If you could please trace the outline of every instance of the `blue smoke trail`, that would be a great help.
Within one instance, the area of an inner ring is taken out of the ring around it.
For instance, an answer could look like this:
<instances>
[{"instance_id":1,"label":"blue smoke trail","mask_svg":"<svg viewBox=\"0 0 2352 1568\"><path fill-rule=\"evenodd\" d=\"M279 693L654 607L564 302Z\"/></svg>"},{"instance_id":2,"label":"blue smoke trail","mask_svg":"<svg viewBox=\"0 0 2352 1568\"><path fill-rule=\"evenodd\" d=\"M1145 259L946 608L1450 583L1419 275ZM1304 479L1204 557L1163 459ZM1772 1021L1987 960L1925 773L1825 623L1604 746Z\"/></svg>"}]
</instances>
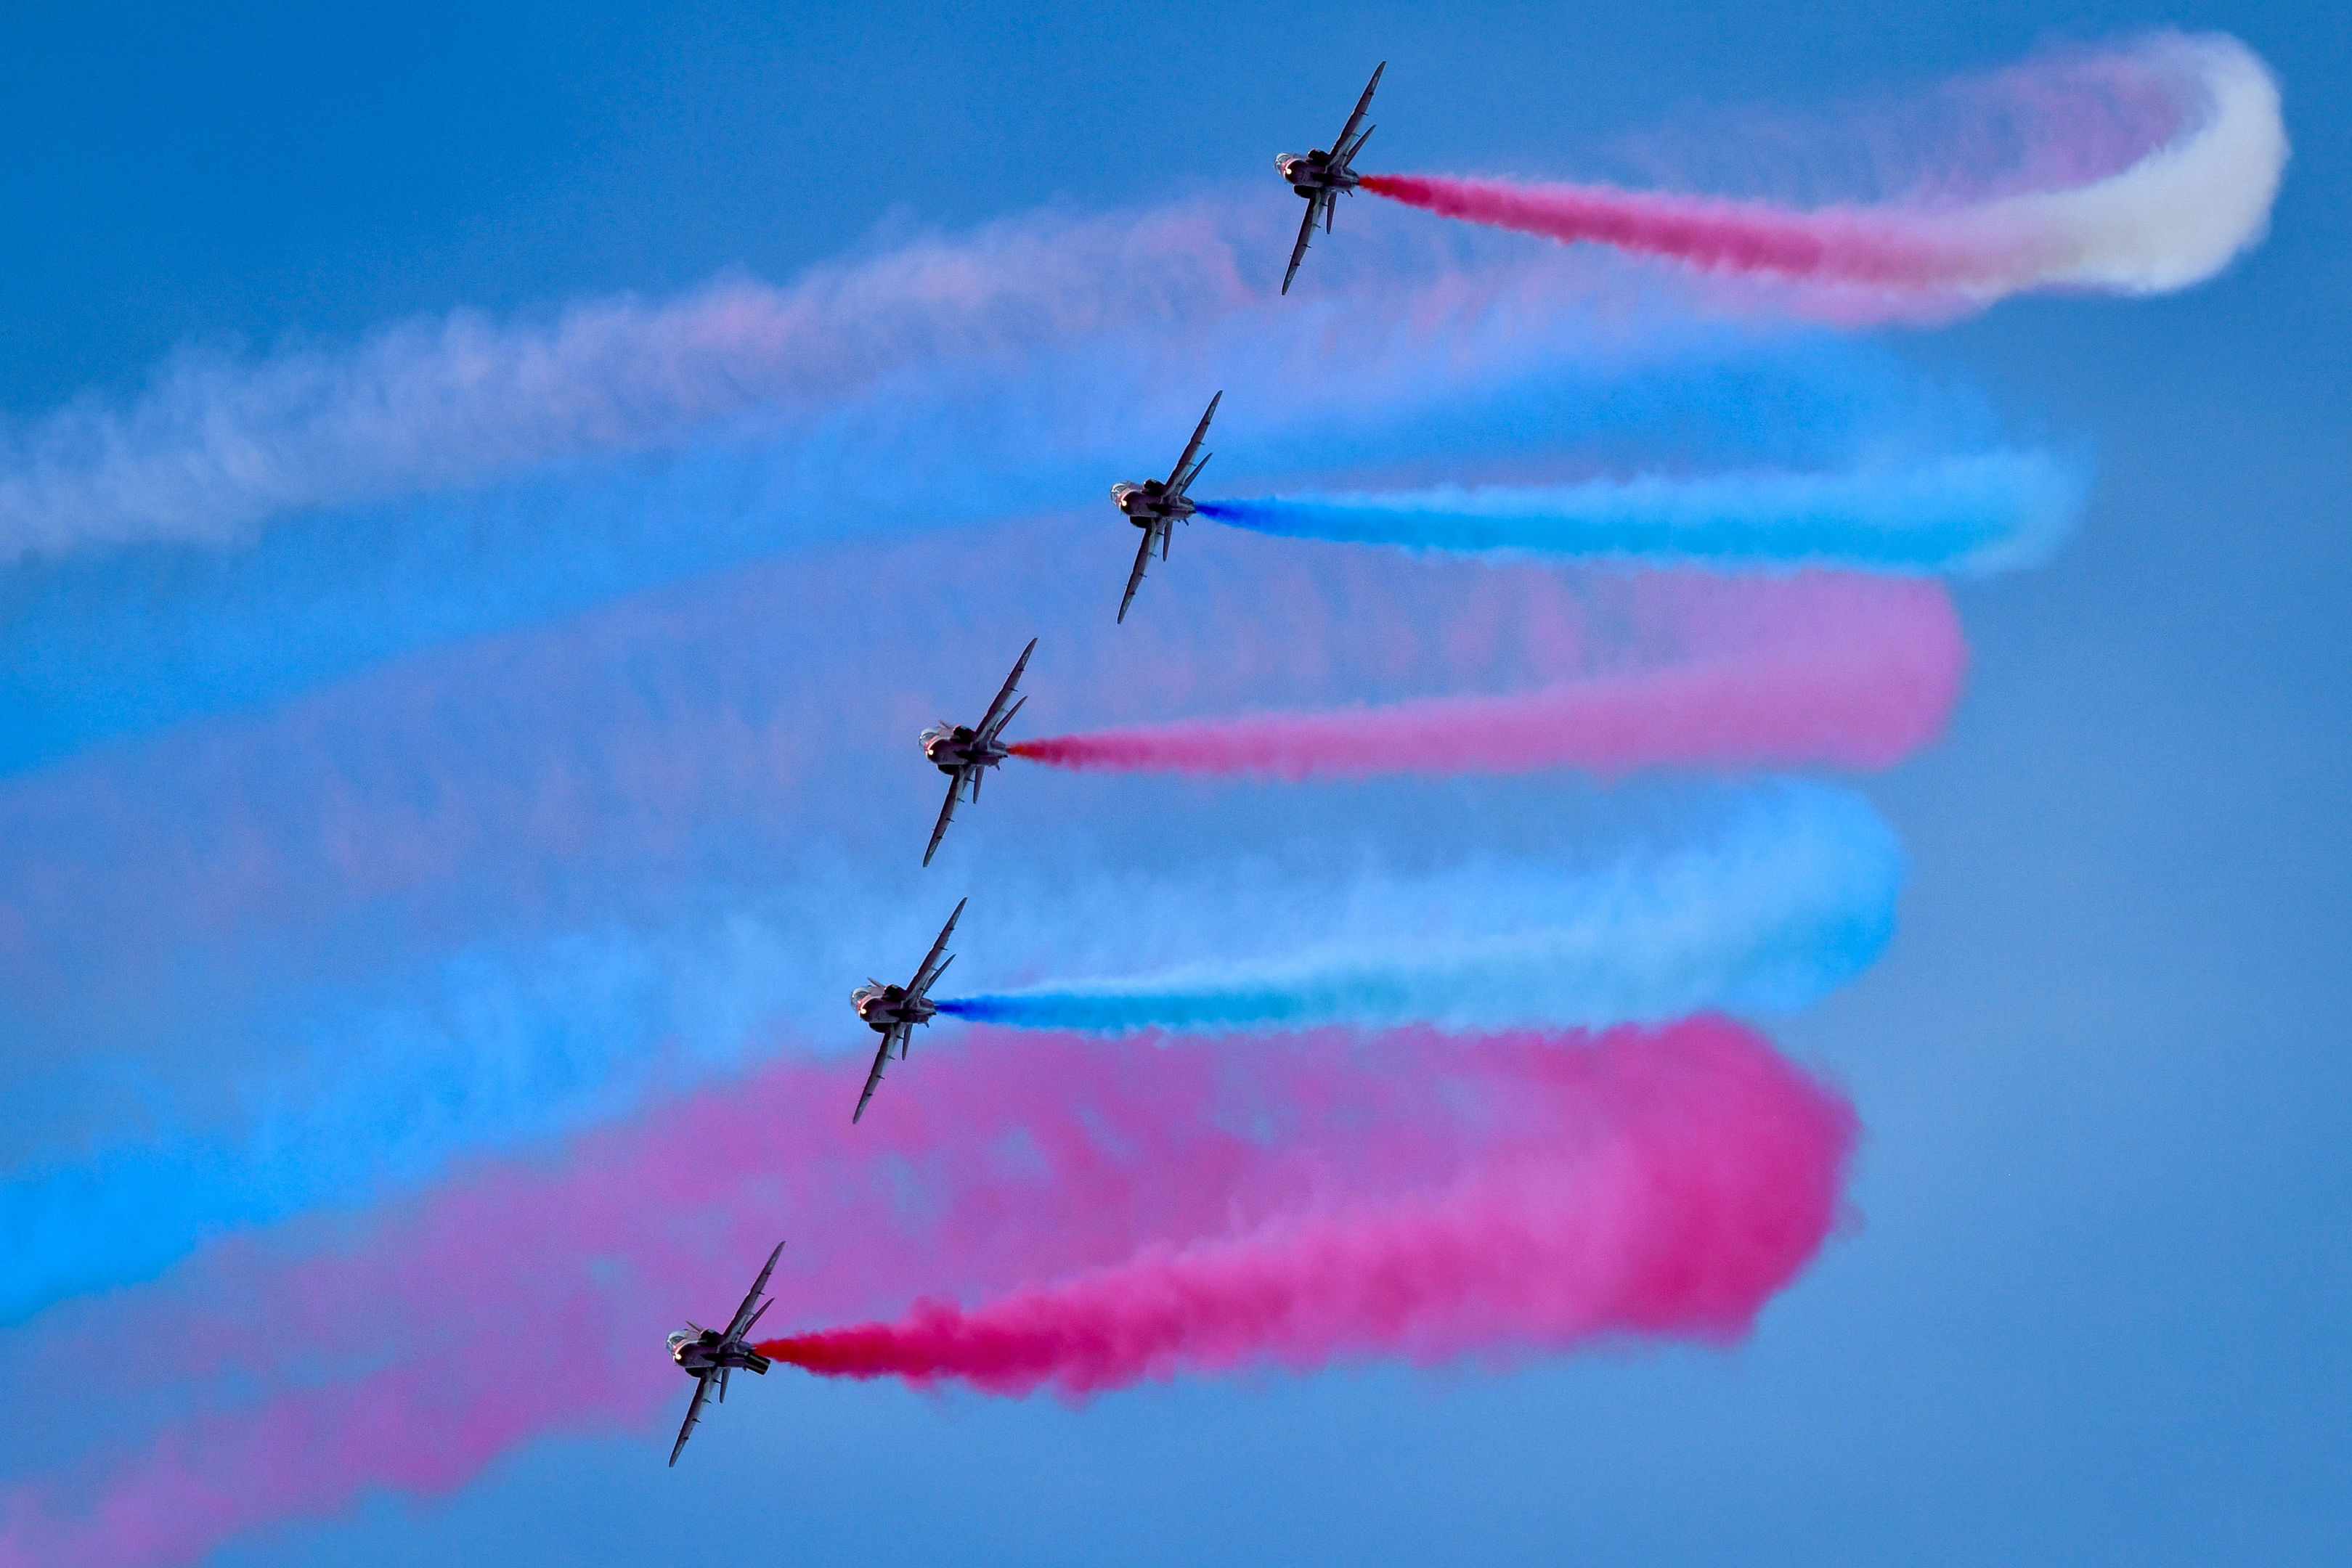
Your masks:
<instances>
[{"instance_id":1,"label":"blue smoke trail","mask_svg":"<svg viewBox=\"0 0 2352 1568\"><path fill-rule=\"evenodd\" d=\"M1528 878L1521 869L1482 866L1416 887L1381 890L1412 901L1413 911L1359 908L1305 926L1316 937L1275 958L1255 944L1247 957L941 1000L940 1010L973 1020L1118 1034L1146 1029L1213 1032L1352 1023L1378 1027L1420 1022L1454 1029L1655 1021L1711 1008L1776 1010L1800 1007L1848 980L1874 961L1890 935L1902 861L1892 834L1856 797L1810 792L1762 797L1717 840L1578 879Z\"/></svg>"},{"instance_id":2,"label":"blue smoke trail","mask_svg":"<svg viewBox=\"0 0 2352 1568\"><path fill-rule=\"evenodd\" d=\"M1893 573L1978 575L2034 565L2046 559L2073 529L2087 493L2083 467L2035 452L1997 451L1911 466L1828 475L1772 473L1686 478L1649 477L1542 488L1440 488L1399 493L1312 495L1203 502L1200 515L1262 533L1456 552L1748 569L1829 568Z\"/></svg>"},{"instance_id":3,"label":"blue smoke trail","mask_svg":"<svg viewBox=\"0 0 2352 1568\"><path fill-rule=\"evenodd\" d=\"M1259 988L1248 1018L1261 1027L1349 1017L1574 1023L1667 1016L1697 1008L1792 1008L1852 977L1886 941L1901 868L1892 834L1861 798L1832 787L1796 783L1659 795L1619 824L1610 859L1583 847L1557 789L1496 789L1505 823L1458 808L1397 863L1385 825L1435 818L1427 789L1359 789L1340 837L1306 790L1279 809L1245 787L1202 797L1141 788L1151 831L1135 842L1070 823L1076 804L1100 793L1084 781L1044 781L960 822L974 898L958 935L959 970L984 977L1133 975L1158 962L1227 982L1183 989L1184 1021L1232 1025L1239 989ZM435 1179L462 1155L517 1148L685 1092L784 1049L858 1053L872 1046L845 1002L850 980L912 967L943 916L950 890L923 874L913 857L845 841L756 869L767 884L685 888L594 927L478 946L350 984L263 993L236 1012L193 1026L181 1052L215 1061L256 1032L276 1042L276 1062L246 1075L234 1114L120 1134L78 1158L45 1157L0 1179L0 1227L11 1264L0 1281L0 1322L14 1322L66 1295L151 1277L209 1236L324 1206L358 1206ZM1048 994L1125 997L1125 1011L1092 1028L1179 1022L1174 1008L1097 981ZM1163 835L1230 852L1201 865L1150 864L1150 841ZM1374 966L1405 962L1404 982L1384 987ZM1303 956L1287 968L1250 966L1266 952ZM1461 988L1515 987L1507 998ZM1549 823L1526 809L1549 800Z\"/></svg>"}]
</instances>

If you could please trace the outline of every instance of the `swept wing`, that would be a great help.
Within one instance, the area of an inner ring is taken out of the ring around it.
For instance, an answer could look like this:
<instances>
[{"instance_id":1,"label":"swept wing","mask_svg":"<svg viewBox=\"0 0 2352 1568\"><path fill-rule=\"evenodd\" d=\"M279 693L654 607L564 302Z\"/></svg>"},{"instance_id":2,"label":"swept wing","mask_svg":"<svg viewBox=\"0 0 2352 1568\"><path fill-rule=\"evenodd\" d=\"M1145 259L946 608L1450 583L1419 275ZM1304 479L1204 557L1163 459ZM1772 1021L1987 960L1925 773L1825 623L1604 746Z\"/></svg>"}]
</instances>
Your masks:
<instances>
[{"instance_id":1,"label":"swept wing","mask_svg":"<svg viewBox=\"0 0 2352 1568\"><path fill-rule=\"evenodd\" d=\"M1207 458L1202 458L1200 465L1193 462L1222 398L1221 390L1213 398L1168 480L1167 487L1171 496L1181 496L1185 487Z\"/></svg>"},{"instance_id":2,"label":"swept wing","mask_svg":"<svg viewBox=\"0 0 2352 1568\"><path fill-rule=\"evenodd\" d=\"M761 1298L781 1255L784 1243L781 1240L759 1274L753 1285L730 1322L723 1339L730 1342L741 1338L763 1308Z\"/></svg>"},{"instance_id":3,"label":"swept wing","mask_svg":"<svg viewBox=\"0 0 2352 1568\"><path fill-rule=\"evenodd\" d=\"M908 1000L921 999L930 985L946 966L940 959L961 914L968 902L968 898L960 901L908 988Z\"/></svg>"},{"instance_id":4,"label":"swept wing","mask_svg":"<svg viewBox=\"0 0 2352 1568\"><path fill-rule=\"evenodd\" d=\"M1154 521L1146 529L1118 613L1118 621L1121 623L1144 577L1149 560L1160 532L1167 528L1165 519Z\"/></svg>"},{"instance_id":5,"label":"swept wing","mask_svg":"<svg viewBox=\"0 0 2352 1568\"><path fill-rule=\"evenodd\" d=\"M1329 165L1336 170L1344 170L1355 151L1371 132L1368 127L1359 135L1358 129L1365 115L1385 68L1384 60L1378 65L1358 103L1332 146Z\"/></svg>"},{"instance_id":6,"label":"swept wing","mask_svg":"<svg viewBox=\"0 0 2352 1568\"><path fill-rule=\"evenodd\" d=\"M1007 679L975 729L978 738L984 741L992 737L1012 716L1007 705L1013 696L1018 682L1038 641L1033 637L1020 656Z\"/></svg>"},{"instance_id":7,"label":"swept wing","mask_svg":"<svg viewBox=\"0 0 2352 1568\"><path fill-rule=\"evenodd\" d=\"M1318 219L1330 202L1330 193L1318 191L1308 202L1280 292L1286 295L1294 279L1307 252Z\"/></svg>"},{"instance_id":8,"label":"swept wing","mask_svg":"<svg viewBox=\"0 0 2352 1568\"><path fill-rule=\"evenodd\" d=\"M1026 702L1027 698L1025 695L1017 700L982 734L981 738L987 743L993 744L1013 717ZM977 800L981 779L975 772L972 798Z\"/></svg>"},{"instance_id":9,"label":"swept wing","mask_svg":"<svg viewBox=\"0 0 2352 1568\"><path fill-rule=\"evenodd\" d=\"M942 841L969 779L976 782L977 768L963 768L951 776L950 787L923 859L923 864L928 867Z\"/></svg>"},{"instance_id":10,"label":"swept wing","mask_svg":"<svg viewBox=\"0 0 2352 1568\"><path fill-rule=\"evenodd\" d=\"M695 1392L673 1448L668 1464L674 1467L683 1448L698 1419L700 1411L709 1389L710 1374L705 1373L698 1375Z\"/></svg>"},{"instance_id":11,"label":"swept wing","mask_svg":"<svg viewBox=\"0 0 2352 1568\"><path fill-rule=\"evenodd\" d=\"M853 1125L858 1122L882 1080L886 1065L895 1047L911 1033L911 1026L904 1023L895 1026L885 1033L853 1114Z\"/></svg>"},{"instance_id":12,"label":"swept wing","mask_svg":"<svg viewBox=\"0 0 2352 1568\"><path fill-rule=\"evenodd\" d=\"M1373 131L1374 127L1368 127L1343 149L1343 156L1336 161L1339 167L1346 170ZM1327 233L1329 232L1329 223L1327 215Z\"/></svg>"}]
</instances>

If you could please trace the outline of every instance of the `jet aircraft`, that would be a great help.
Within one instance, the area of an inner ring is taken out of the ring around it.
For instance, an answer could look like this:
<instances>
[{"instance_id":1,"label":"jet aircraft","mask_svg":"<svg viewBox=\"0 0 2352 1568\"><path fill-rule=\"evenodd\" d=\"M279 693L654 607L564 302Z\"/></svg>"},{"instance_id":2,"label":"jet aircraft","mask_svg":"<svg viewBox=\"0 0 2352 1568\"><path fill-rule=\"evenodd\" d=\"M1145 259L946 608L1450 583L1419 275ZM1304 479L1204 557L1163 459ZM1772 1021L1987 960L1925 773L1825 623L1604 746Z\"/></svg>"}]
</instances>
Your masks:
<instances>
[{"instance_id":1,"label":"jet aircraft","mask_svg":"<svg viewBox=\"0 0 2352 1568\"><path fill-rule=\"evenodd\" d=\"M1197 454L1223 396L1216 392L1167 481L1120 482L1110 488L1113 500L1120 511L1144 533L1117 618L1121 623L1144 575L1156 544L1163 561L1167 559L1175 520L1188 520L1197 507L1185 493L1212 455Z\"/></svg>"},{"instance_id":2,"label":"jet aircraft","mask_svg":"<svg viewBox=\"0 0 2352 1568\"><path fill-rule=\"evenodd\" d=\"M998 737L1026 698L1008 704L1038 639L1033 637L1017 661L1010 675L977 726L953 726L944 719L921 733L920 741L925 757L950 779L950 786L922 862L928 865L940 843L961 800L967 796L976 803L984 770L999 765L1012 751Z\"/></svg>"},{"instance_id":3,"label":"jet aircraft","mask_svg":"<svg viewBox=\"0 0 2352 1568\"><path fill-rule=\"evenodd\" d=\"M696 1389L668 1462L674 1467L696 1423L715 1378L722 1404L726 1396L730 1370L742 1368L763 1376L772 1362L750 1347L746 1337L769 1303L761 1299L785 1243L780 1241L724 1332L702 1328L689 1320L688 1328L667 1335L668 1354L675 1364L698 1380Z\"/></svg>"},{"instance_id":4,"label":"jet aircraft","mask_svg":"<svg viewBox=\"0 0 2352 1568\"><path fill-rule=\"evenodd\" d=\"M914 1025L927 1025L937 1010L927 993L953 959L942 954L967 900L961 900L908 986L885 986L871 977L850 995L858 1017L883 1038L853 1116L853 1124L858 1121L879 1083L893 1050L904 1060Z\"/></svg>"},{"instance_id":5,"label":"jet aircraft","mask_svg":"<svg viewBox=\"0 0 2352 1568\"><path fill-rule=\"evenodd\" d=\"M1280 292L1286 295L1306 254L1318 220L1329 234L1334 220L1337 196L1342 193L1353 193L1360 179L1349 165L1374 128L1368 126L1358 131L1385 67L1383 60L1375 70L1356 108L1330 150L1315 149L1305 154L1286 153L1275 160L1278 172L1307 205Z\"/></svg>"}]
</instances>

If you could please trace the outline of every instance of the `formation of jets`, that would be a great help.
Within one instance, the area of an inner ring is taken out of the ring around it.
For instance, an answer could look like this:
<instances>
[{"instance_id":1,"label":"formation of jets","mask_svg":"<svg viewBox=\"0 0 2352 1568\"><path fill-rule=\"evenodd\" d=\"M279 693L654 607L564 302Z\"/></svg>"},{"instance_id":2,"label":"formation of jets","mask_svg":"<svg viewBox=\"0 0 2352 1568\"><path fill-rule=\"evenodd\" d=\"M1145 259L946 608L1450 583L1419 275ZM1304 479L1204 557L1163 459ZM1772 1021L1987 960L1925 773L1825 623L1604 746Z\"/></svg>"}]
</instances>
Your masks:
<instances>
[{"instance_id":1,"label":"formation of jets","mask_svg":"<svg viewBox=\"0 0 2352 1568\"><path fill-rule=\"evenodd\" d=\"M961 801L978 801L982 777L1013 753L1001 736L1026 699L1016 689L1038 640L1032 638L979 723L969 727L941 721L920 733L925 759L950 778L949 791L922 858L926 867L936 854ZM939 1010L928 993L953 959L945 950L967 901L959 902L909 982L902 987L869 979L850 994L858 1019L882 1038L852 1116L853 1125L861 1120L893 1056L905 1059L915 1026L927 1025ZM1154 552L1168 559L1175 522L1189 520L1197 507L1187 492L1210 458L1201 450L1222 399L1222 391L1212 399L1168 478L1118 483L1110 491L1120 515L1143 533L1117 615L1122 624ZM674 1467L715 1383L722 1404L732 1369L764 1375L772 1363L751 1347L747 1335L769 1303L762 1296L784 1245L780 1241L725 1331L689 1327L668 1335L669 1357L698 1382L669 1459ZM1280 175L1307 204L1280 289L1286 296L1318 223L1331 233L1338 195L1355 192L1360 180L1350 165L1374 128L1362 124L1385 62L1377 68L1333 146L1276 159Z\"/></svg>"}]
</instances>

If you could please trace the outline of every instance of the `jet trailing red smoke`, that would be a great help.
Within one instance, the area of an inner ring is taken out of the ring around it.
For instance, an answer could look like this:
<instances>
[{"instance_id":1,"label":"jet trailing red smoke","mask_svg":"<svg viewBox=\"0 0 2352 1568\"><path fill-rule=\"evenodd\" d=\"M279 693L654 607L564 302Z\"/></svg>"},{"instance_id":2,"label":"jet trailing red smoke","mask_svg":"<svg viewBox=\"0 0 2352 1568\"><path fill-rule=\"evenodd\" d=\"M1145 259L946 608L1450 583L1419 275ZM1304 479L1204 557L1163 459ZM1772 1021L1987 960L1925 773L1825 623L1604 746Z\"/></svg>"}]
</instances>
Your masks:
<instances>
[{"instance_id":1,"label":"jet trailing red smoke","mask_svg":"<svg viewBox=\"0 0 2352 1568\"><path fill-rule=\"evenodd\" d=\"M922 1299L901 1317L763 1342L760 1352L822 1375L962 1382L989 1393L1020 1396L1045 1386L1075 1398L1153 1378L1270 1364L1304 1372L1343 1358L1390 1354L1419 1364L1561 1351L1609 1334L1660 1335L1729 1343L1748 1333L1759 1308L1812 1259L1834 1221L1856 1124L1845 1103L1728 1019L1703 1019L1657 1032L1618 1030L1586 1049L1514 1051L1512 1126L1450 1172L1375 1195L1309 1188L1295 1203L1220 1233L1146 1247L1121 1262L1016 1289L974 1306Z\"/></svg>"},{"instance_id":2,"label":"jet trailing red smoke","mask_svg":"<svg viewBox=\"0 0 2352 1568\"><path fill-rule=\"evenodd\" d=\"M1966 650L1951 602L1939 585L1812 573L1689 594L1694 623L1711 607L1718 626L1707 640L1654 667L1599 673L1507 695L1470 694L1305 711L1276 711L1118 727L1015 743L1013 755L1071 769L1251 775L1286 779L1524 772L1570 767L1610 777L1649 767L1736 768L1772 766L1886 767L1938 737L1959 690Z\"/></svg>"},{"instance_id":3,"label":"jet trailing red smoke","mask_svg":"<svg viewBox=\"0 0 2352 1568\"><path fill-rule=\"evenodd\" d=\"M1589 241L1679 262L1698 269L1907 294L1937 294L1981 304L2028 288L2087 288L2130 295L2165 293L2209 279L2264 233L2287 152L2275 82L2251 51L2226 36L2158 32L2112 49L2099 76L2138 78L2140 91L2173 99L2175 130L2129 165L2074 185L2015 191L1970 202L1848 204L1801 211L1763 202L1629 191L1603 185L1366 173L1360 189L1436 214L1569 242ZM2026 161L2055 168L2093 162L2068 153L2101 141L2108 117L2088 99L2072 115L2052 116ZM2047 85L2062 89L2079 64L2052 66ZM2016 75L2020 90L2032 88L2035 71Z\"/></svg>"}]
</instances>

